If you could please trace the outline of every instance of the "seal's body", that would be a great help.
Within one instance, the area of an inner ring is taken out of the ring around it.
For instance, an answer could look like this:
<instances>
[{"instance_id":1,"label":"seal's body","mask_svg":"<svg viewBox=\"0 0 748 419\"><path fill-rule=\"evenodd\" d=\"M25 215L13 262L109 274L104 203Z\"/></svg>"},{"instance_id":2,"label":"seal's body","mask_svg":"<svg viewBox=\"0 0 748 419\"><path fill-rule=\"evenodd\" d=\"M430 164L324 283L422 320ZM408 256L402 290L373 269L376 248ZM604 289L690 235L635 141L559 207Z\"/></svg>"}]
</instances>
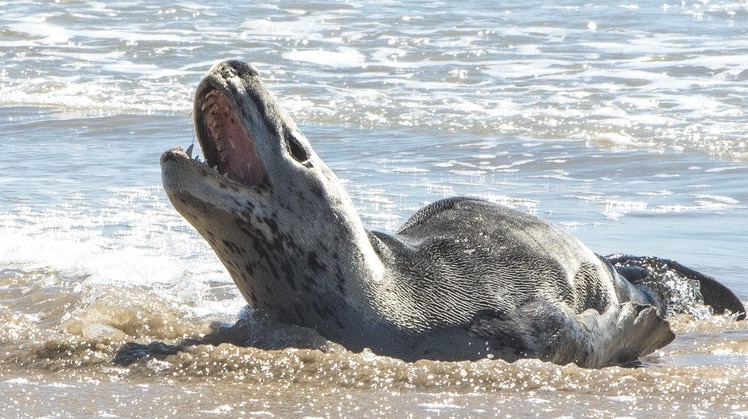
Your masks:
<instances>
[{"instance_id":1,"label":"seal's body","mask_svg":"<svg viewBox=\"0 0 748 419\"><path fill-rule=\"evenodd\" d=\"M395 235L366 231L342 185L316 154L300 131L262 84L254 67L230 60L215 66L197 88L195 103L196 132L207 163L200 162L178 148L165 152L161 159L164 187L173 205L211 245L251 307L272 314L284 323L316 329L321 335L352 350L372 349L376 353L412 360L423 358L450 360L498 357L509 360L528 357L592 367L629 362L668 344L674 337L662 315L665 304L634 263L621 272L569 235L539 218L495 204L470 198L454 198L436 202L415 213Z\"/></svg>"}]
</instances>

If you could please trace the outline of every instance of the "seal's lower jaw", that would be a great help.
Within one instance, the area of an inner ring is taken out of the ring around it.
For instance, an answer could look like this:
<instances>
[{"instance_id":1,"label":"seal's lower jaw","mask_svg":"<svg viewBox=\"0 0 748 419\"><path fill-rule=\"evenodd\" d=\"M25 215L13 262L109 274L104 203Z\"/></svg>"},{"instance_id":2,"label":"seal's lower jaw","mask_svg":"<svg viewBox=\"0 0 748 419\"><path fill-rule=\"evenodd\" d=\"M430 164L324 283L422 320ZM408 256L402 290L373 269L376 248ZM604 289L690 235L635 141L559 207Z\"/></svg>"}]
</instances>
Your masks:
<instances>
[{"instance_id":1,"label":"seal's lower jaw","mask_svg":"<svg viewBox=\"0 0 748 419\"><path fill-rule=\"evenodd\" d=\"M229 91L213 87L207 80L197 91L194 104L196 133L205 157L208 167L215 168L221 175L246 186L260 186L266 183L266 173L255 146L256 139L248 129L251 124L244 121L243 114L238 108Z\"/></svg>"},{"instance_id":2,"label":"seal's lower jaw","mask_svg":"<svg viewBox=\"0 0 748 419\"><path fill-rule=\"evenodd\" d=\"M205 201L216 198L219 191L247 195L247 192L255 192L265 188L266 184L262 183L257 185L248 186L228 178L198 159L193 158L179 147L163 152L160 160L163 185L169 197L190 195Z\"/></svg>"},{"instance_id":3,"label":"seal's lower jaw","mask_svg":"<svg viewBox=\"0 0 748 419\"><path fill-rule=\"evenodd\" d=\"M160 160L163 184L168 195L183 190L196 189L201 186L209 184L211 177L214 182L228 182L229 180L207 165L199 160L191 158L191 149L189 154L184 151L181 147L177 147L163 153Z\"/></svg>"}]
</instances>

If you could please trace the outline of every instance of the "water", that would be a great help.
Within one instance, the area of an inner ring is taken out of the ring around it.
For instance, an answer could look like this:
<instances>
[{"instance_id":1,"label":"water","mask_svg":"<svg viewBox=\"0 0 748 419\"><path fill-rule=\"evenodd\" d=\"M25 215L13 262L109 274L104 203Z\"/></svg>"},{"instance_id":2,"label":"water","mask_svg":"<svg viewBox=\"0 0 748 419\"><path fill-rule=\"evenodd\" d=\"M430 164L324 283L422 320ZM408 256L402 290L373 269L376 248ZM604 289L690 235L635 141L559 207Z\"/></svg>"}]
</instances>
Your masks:
<instances>
[{"instance_id":1,"label":"water","mask_svg":"<svg viewBox=\"0 0 748 419\"><path fill-rule=\"evenodd\" d=\"M225 2L219 6L195 2L0 1L0 126L4 148L0 163L0 413L2 417L103 416L232 416L491 417L497 415L558 417L665 416L748 416L748 327L719 317L699 320L684 316L673 320L677 341L644 360L646 368L589 370L528 360L510 364L489 360L473 363L405 362L336 348L328 353L301 350L265 351L228 345L190 347L180 353L123 367L111 362L124 342L172 344L208 332L213 322L232 322L245 304L208 246L169 205L160 185L159 154L168 148L194 143L190 116L193 91L202 75L215 61L237 57L255 64L322 157L345 182L367 226L391 232L422 204L456 194L476 196L518 207L562 226L600 253L625 252L669 257L717 277L748 301L745 255L748 251L748 123L748 4L739 1L627 2L431 2L427 5L394 2Z\"/></svg>"}]
</instances>

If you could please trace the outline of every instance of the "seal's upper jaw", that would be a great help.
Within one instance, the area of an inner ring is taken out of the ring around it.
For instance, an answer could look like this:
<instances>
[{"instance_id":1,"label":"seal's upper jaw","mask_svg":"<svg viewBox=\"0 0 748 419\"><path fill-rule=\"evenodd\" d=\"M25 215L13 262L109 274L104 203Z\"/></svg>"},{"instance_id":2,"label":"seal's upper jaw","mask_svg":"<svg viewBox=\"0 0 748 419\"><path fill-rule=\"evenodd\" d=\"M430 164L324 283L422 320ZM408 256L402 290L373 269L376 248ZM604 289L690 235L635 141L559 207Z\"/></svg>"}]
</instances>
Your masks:
<instances>
[{"instance_id":1,"label":"seal's upper jaw","mask_svg":"<svg viewBox=\"0 0 748 419\"><path fill-rule=\"evenodd\" d=\"M247 186L258 186L266 183L266 173L256 148L257 139L253 137L253 131L247 125L246 121L236 103L235 95L231 95L227 88L222 86L215 86L213 79L207 78L198 88L195 99L195 126L198 139L209 167L216 168L219 173L232 180Z\"/></svg>"},{"instance_id":2,"label":"seal's upper jaw","mask_svg":"<svg viewBox=\"0 0 748 419\"><path fill-rule=\"evenodd\" d=\"M235 181L251 186L259 184L263 181L264 172L249 132L244 129L231 104L225 93L215 89L207 88L200 92L200 96L196 97L196 106L200 107L196 114L196 128L199 141L205 154L208 165L212 167L217 167L218 172Z\"/></svg>"}]
</instances>

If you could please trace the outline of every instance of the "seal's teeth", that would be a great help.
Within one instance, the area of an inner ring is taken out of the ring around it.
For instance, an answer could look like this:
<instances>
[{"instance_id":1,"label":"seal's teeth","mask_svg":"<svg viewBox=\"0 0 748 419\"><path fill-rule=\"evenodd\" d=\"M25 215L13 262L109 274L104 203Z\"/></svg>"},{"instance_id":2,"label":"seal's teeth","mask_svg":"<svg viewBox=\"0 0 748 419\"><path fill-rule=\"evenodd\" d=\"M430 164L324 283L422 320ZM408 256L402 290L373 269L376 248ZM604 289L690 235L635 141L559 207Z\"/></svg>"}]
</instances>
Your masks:
<instances>
[{"instance_id":1,"label":"seal's teeth","mask_svg":"<svg viewBox=\"0 0 748 419\"><path fill-rule=\"evenodd\" d=\"M203 102L200 109L204 112L208 111L212 114L217 114L219 111L217 92L213 91L205 96Z\"/></svg>"},{"instance_id":2,"label":"seal's teeth","mask_svg":"<svg viewBox=\"0 0 748 419\"><path fill-rule=\"evenodd\" d=\"M188 157L192 158L192 154L194 146L194 144L191 144L187 149L185 152L188 156Z\"/></svg>"}]
</instances>

